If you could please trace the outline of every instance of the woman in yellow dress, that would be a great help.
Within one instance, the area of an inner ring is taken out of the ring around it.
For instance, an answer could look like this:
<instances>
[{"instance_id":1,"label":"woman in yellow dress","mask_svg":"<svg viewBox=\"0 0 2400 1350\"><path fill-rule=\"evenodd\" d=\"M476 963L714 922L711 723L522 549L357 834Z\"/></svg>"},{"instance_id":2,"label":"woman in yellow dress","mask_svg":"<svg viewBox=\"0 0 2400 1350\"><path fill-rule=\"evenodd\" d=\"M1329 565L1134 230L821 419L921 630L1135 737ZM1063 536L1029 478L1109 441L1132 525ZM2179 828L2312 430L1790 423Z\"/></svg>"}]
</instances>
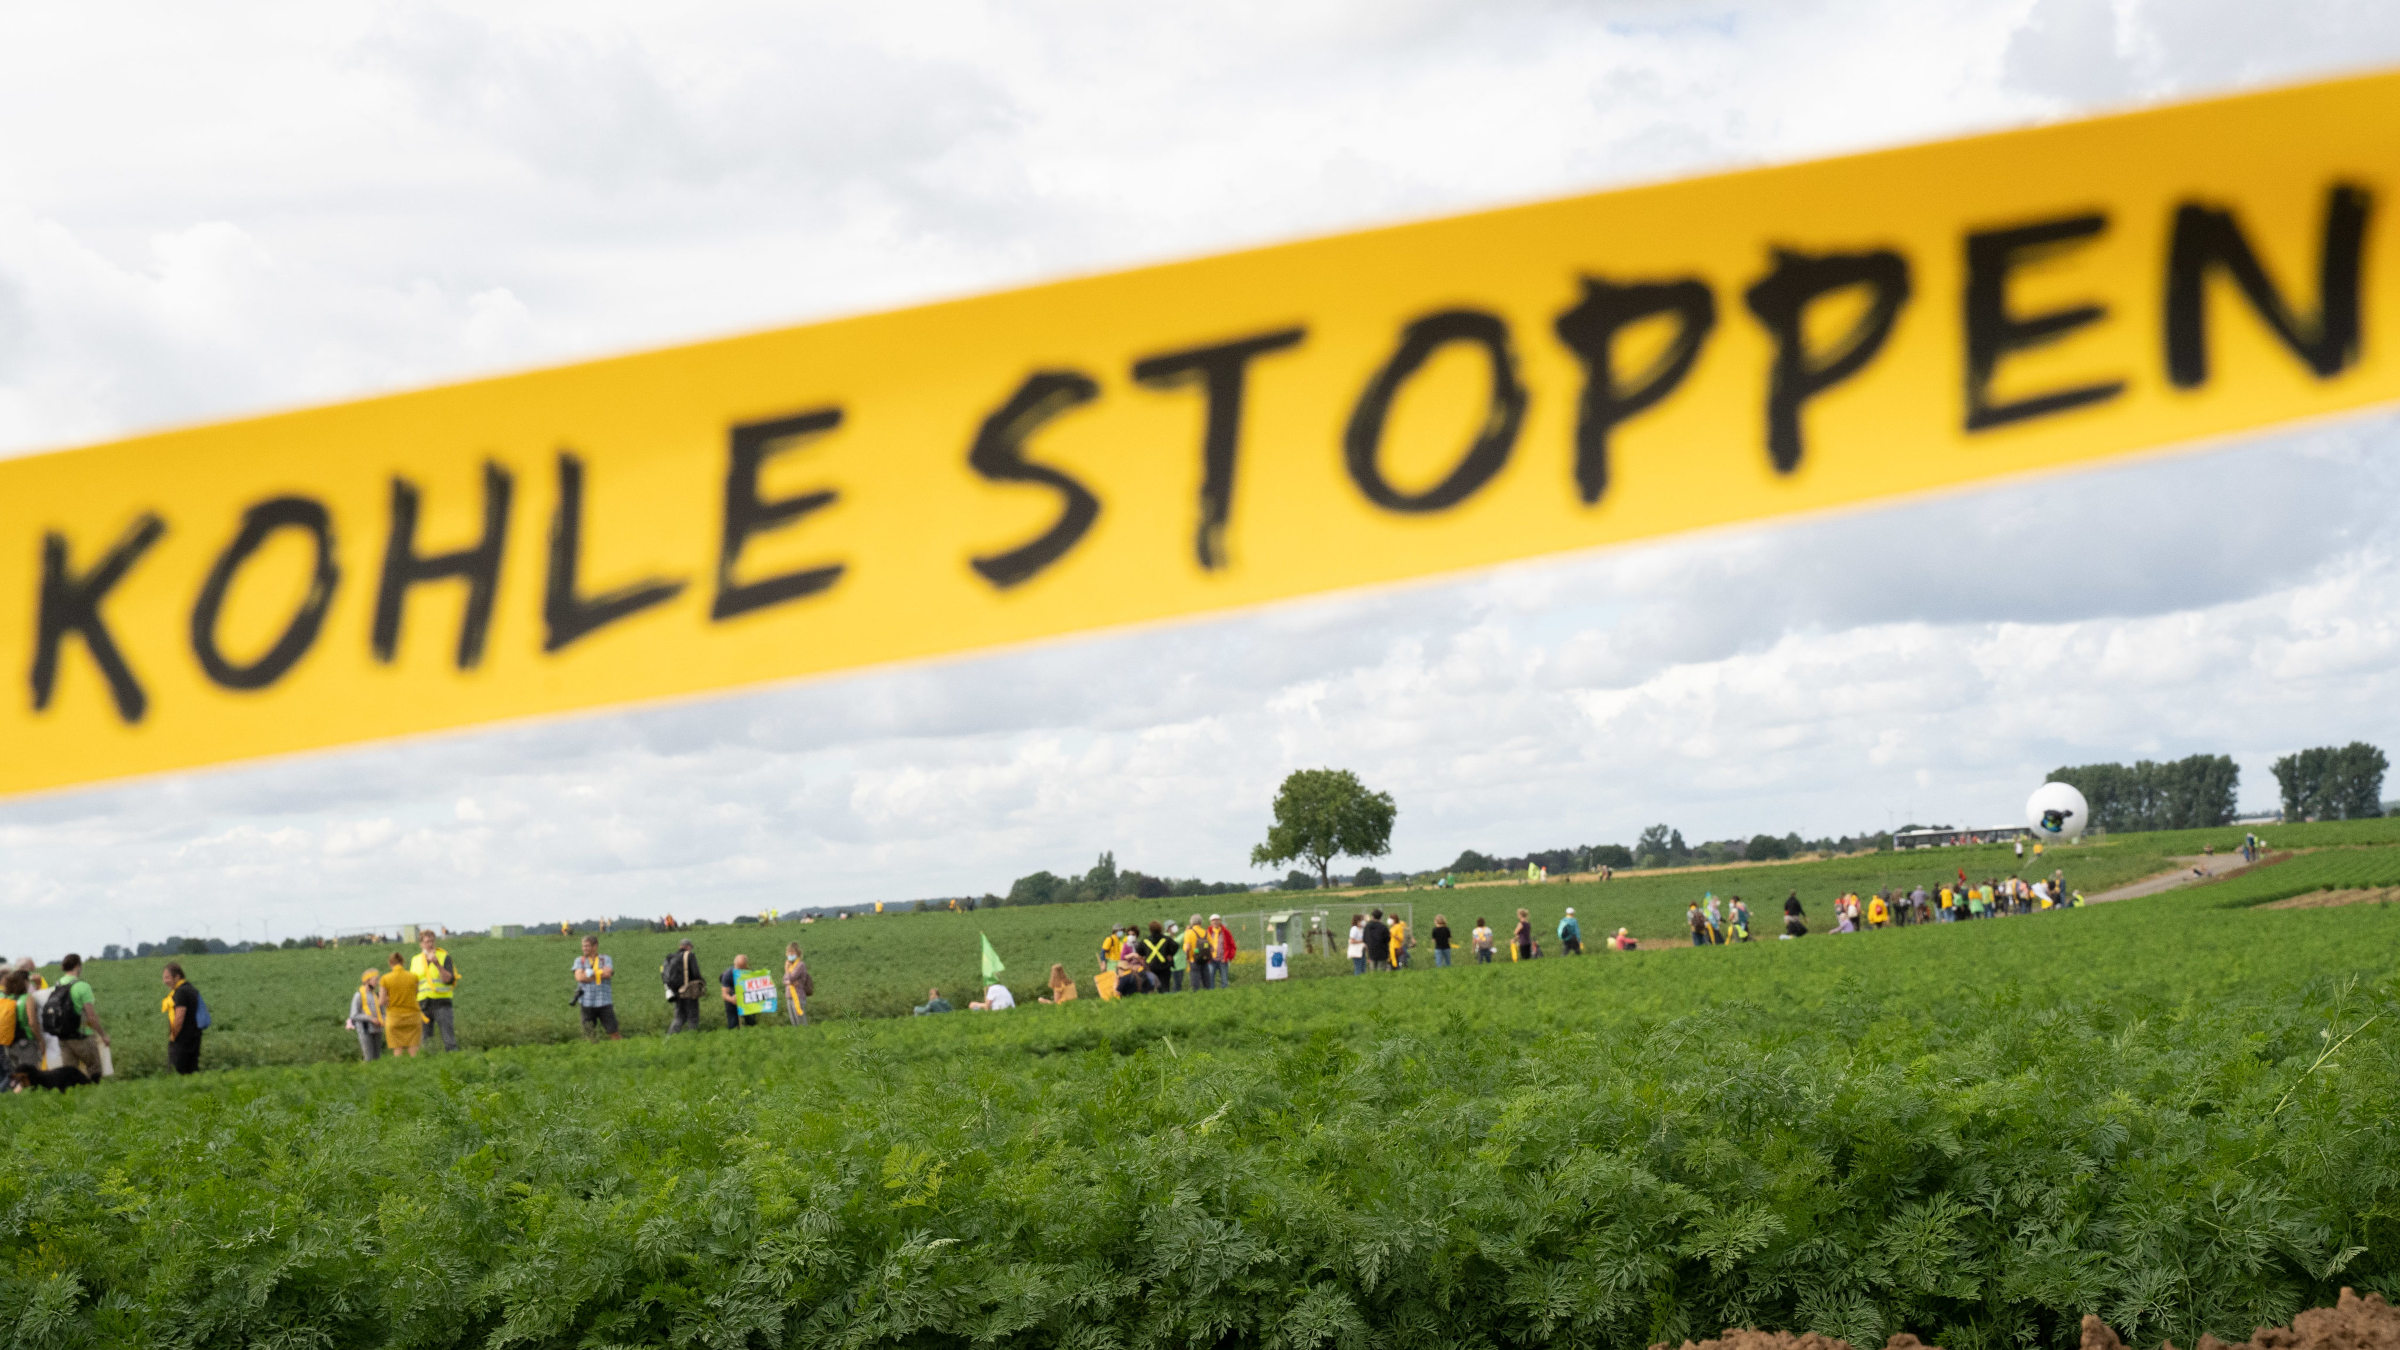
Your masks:
<instances>
[{"instance_id":1,"label":"woman in yellow dress","mask_svg":"<svg viewBox=\"0 0 2400 1350\"><path fill-rule=\"evenodd\" d=\"M424 1020L418 1004L418 980L407 968L400 954L394 953L391 958L391 968L381 978L385 1009L384 1031L387 1048L394 1054L416 1057L421 1043Z\"/></svg>"}]
</instances>

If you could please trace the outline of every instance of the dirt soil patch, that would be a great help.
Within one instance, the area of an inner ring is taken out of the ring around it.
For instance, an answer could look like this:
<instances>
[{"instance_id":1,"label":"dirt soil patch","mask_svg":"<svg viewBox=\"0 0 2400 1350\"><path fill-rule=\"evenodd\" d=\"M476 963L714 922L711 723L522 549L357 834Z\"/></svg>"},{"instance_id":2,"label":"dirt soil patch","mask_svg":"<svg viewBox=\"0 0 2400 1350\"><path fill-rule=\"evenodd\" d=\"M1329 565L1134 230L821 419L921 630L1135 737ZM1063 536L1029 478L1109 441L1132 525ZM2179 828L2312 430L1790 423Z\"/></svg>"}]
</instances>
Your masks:
<instances>
[{"instance_id":1,"label":"dirt soil patch","mask_svg":"<svg viewBox=\"0 0 2400 1350\"><path fill-rule=\"evenodd\" d=\"M2261 909L2302 909L2400 901L2400 887L2318 891L2258 906Z\"/></svg>"},{"instance_id":2,"label":"dirt soil patch","mask_svg":"<svg viewBox=\"0 0 2400 1350\"><path fill-rule=\"evenodd\" d=\"M2400 1312L2375 1293L2362 1298L2344 1287L2335 1306L2302 1312L2288 1328L2258 1328L2247 1342L2228 1344L2204 1332L2194 1350L2400 1350ZM1683 1344L1680 1350L1855 1350L1848 1342L1813 1333L1798 1334L1727 1328L1718 1338ZM2082 1322L2081 1350L2128 1350L2123 1341L2099 1317L2086 1315ZM1904 1333L1891 1337L1883 1350L1933 1350L1914 1336ZM1650 1350L1674 1350L1664 1342ZM2175 1350L2170 1341L2163 1350Z\"/></svg>"}]
</instances>

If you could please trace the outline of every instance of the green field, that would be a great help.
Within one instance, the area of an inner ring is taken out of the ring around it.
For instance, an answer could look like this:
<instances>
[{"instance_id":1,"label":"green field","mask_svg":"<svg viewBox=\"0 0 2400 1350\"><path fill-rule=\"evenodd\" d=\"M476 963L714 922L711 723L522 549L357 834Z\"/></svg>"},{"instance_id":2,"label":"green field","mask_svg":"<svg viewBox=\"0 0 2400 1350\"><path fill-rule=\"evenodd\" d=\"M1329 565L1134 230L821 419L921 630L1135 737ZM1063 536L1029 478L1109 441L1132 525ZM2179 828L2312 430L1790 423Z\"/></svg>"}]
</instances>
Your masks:
<instances>
[{"instance_id":1,"label":"green field","mask_svg":"<svg viewBox=\"0 0 2400 1350\"><path fill-rule=\"evenodd\" d=\"M11 1099L10 1149L0 1163L0 1323L21 1346L1638 1346L1742 1323L1823 1331L1869 1345L1903 1328L1955 1350L2075 1345L2079 1315L2097 1311L2136 1344L2245 1334L2350 1287L2400 1294L2400 994L2392 969L2400 912L2384 906L2275 911L2224 906L2203 888L2076 911L1849 937L1237 987L1219 994L665 1039L520 1048L375 1066L315 1062ZM894 917L807 930L822 980L910 984L982 925L1003 945L1086 941L1105 916L1008 912ZM325 953L277 953L208 963L229 1044L298 1035L264 1011L292 998L341 1049L333 996L292 992ZM470 1041L520 958L532 980L566 948L524 939L472 946ZM2188 842L2154 835L2071 850L2091 873L2146 874ZM1611 883L1604 904L1682 905L1691 875ZM1951 863L1945 854L1807 864L1776 873L1829 886L1851 870ZM550 1037L572 1034L562 974L544 996Z\"/></svg>"},{"instance_id":2,"label":"green field","mask_svg":"<svg viewBox=\"0 0 2400 1350\"><path fill-rule=\"evenodd\" d=\"M711 926L690 934L711 978L741 952L759 969L778 969L785 942L801 941L819 991L812 1012L826 1021L903 1015L938 984L958 1003L980 986L977 933L987 933L1010 966L1005 981L1029 1004L1054 961L1067 965L1089 998L1099 941L1112 924L1295 905L1308 895L1264 895L993 909L967 913L900 913L807 925ZM1565 907L1574 905L1589 943L1623 925L1650 945L1686 943L1685 907L1708 890L1749 900L1762 939L1779 932L1781 897L1798 890L1819 934L1831 928L1830 899L1841 892L1936 883L1962 869L1977 882L2015 869L2011 849L1987 847L1868 855L1792 864L1625 873L1610 883L1507 884L1321 897L1340 921L1371 904L1410 903L1422 928L1445 912L1461 937L1480 914L1505 936L1517 907L1527 907L1546 942ZM340 1025L359 974L391 949L349 947L183 958L192 979L207 995L215 1021L205 1053L212 1068L355 1060L355 1039ZM575 1040L581 1024L568 999L575 940L549 936L502 940L468 937L447 940L464 977L456 1014L464 1044L484 1048ZM157 959L88 963L87 972L111 1021L119 1073L136 1077L164 1069ZM2242 831L2229 829L2122 837L2054 850L2041 863L2065 869L2070 884L2093 893L2169 869L2174 856L2196 853L2207 843L2230 852ZM656 972L677 939L668 934L608 934L604 947L617 963L620 1019L628 1036L662 1033L670 1016ZM2400 840L2400 820L2281 827L2270 833L2277 848ZM1294 955L1294 974L1304 980L1349 973L1339 955ZM1430 951L1422 942L1410 980L1429 973ZM1260 980L1254 948L1236 980Z\"/></svg>"}]
</instances>

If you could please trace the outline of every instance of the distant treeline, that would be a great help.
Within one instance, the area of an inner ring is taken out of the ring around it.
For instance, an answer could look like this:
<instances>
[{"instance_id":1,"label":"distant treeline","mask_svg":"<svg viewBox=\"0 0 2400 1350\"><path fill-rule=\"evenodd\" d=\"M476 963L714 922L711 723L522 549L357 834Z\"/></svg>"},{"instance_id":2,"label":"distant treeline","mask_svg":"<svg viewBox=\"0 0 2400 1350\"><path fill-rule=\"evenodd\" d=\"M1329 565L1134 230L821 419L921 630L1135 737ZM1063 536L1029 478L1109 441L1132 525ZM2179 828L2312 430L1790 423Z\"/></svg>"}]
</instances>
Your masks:
<instances>
[{"instance_id":1,"label":"distant treeline","mask_svg":"<svg viewBox=\"0 0 2400 1350\"><path fill-rule=\"evenodd\" d=\"M1151 899L1248 893L1251 884L1238 882L1215 883L1192 879L1161 878L1135 870L1119 870L1112 852L1102 852L1095 865L1080 877L1061 877L1044 870L1015 879L1005 897L983 897L978 901L961 903L961 908L973 908L983 904L1036 905L1125 898Z\"/></svg>"},{"instance_id":2,"label":"distant treeline","mask_svg":"<svg viewBox=\"0 0 2400 1350\"><path fill-rule=\"evenodd\" d=\"M2287 820L2361 819L2383 815L2382 786L2388 763L2383 751L2362 741L2343 746L2310 748L2276 760L2270 767L2279 784L2283 814Z\"/></svg>"},{"instance_id":3,"label":"distant treeline","mask_svg":"<svg viewBox=\"0 0 2400 1350\"><path fill-rule=\"evenodd\" d=\"M1811 853L1829 854L1857 852L1890 847L1890 832L1871 832L1852 836L1805 838L1796 832L1778 836L1760 833L1748 839L1724 839L1688 844L1679 829L1661 823L1644 829L1634 845L1602 844L1532 851L1516 855L1493 855L1470 849L1462 852L1446 871L1455 872L1523 872L1529 866L1540 866L1556 874L1595 872L1601 868L1707 866L1742 861L1782 860Z\"/></svg>"},{"instance_id":4,"label":"distant treeline","mask_svg":"<svg viewBox=\"0 0 2400 1350\"><path fill-rule=\"evenodd\" d=\"M2049 778L2073 786L2083 795L2092 813L2085 825L2113 832L2203 828L2226 825L2235 818L2239 768L2229 756L2198 754L2170 762L2138 761L2131 765L2107 763L2060 767Z\"/></svg>"},{"instance_id":5,"label":"distant treeline","mask_svg":"<svg viewBox=\"0 0 2400 1350\"><path fill-rule=\"evenodd\" d=\"M2073 785L2084 795L2093 816L2087 824L2112 832L2206 828L2227 825L2235 818L2239 768L2229 756L2199 754L2168 762L2109 763L2061 767L2050 778ZM2288 821L2355 819L2383 816L2382 785L2388 762L2383 751L2362 741L2343 746L2310 748L2278 759L2270 766L2280 788L2282 815Z\"/></svg>"}]
</instances>

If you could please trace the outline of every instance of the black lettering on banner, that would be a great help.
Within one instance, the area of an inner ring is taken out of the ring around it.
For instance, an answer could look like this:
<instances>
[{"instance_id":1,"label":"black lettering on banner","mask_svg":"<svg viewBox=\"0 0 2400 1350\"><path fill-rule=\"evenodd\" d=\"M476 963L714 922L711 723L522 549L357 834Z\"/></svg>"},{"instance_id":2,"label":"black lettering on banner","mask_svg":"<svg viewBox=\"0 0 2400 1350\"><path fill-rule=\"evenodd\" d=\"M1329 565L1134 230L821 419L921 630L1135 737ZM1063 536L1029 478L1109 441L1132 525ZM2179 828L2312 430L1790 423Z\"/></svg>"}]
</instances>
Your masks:
<instances>
[{"instance_id":1,"label":"black lettering on banner","mask_svg":"<svg viewBox=\"0 0 2400 1350\"><path fill-rule=\"evenodd\" d=\"M1407 324L1396 352L1368 383L1352 413L1344 437L1346 465L1354 482L1369 501L1390 511L1428 514L1458 505L1498 474L1509 458L1528 402L1528 394L1518 377L1505 321L1488 312L1454 308L1428 315ZM1385 479L1379 461L1384 428L1392 403L1402 386L1443 346L1456 342L1482 347L1490 366L1490 396L1484 420L1466 454L1443 480L1420 494L1403 494Z\"/></svg>"},{"instance_id":2,"label":"black lettering on banner","mask_svg":"<svg viewBox=\"0 0 2400 1350\"><path fill-rule=\"evenodd\" d=\"M581 458L563 449L558 455L558 501L550 532L543 615L545 624L544 653L553 653L603 627L670 600L684 590L685 581L654 578L630 584L596 596L581 595L579 580L583 506L584 468Z\"/></svg>"},{"instance_id":3,"label":"black lettering on banner","mask_svg":"<svg viewBox=\"0 0 2400 1350\"><path fill-rule=\"evenodd\" d=\"M1777 343L1766 407L1768 454L1777 472L1788 474L1800 467L1804 446L1801 413L1807 401L1856 374L1879 353L1911 292L1910 269L1904 257L1891 249L1817 255L1777 248L1774 269L1745 293L1746 303ZM1860 285L1869 289L1869 306L1852 328L1823 352L1808 351L1803 320L1810 304L1828 295Z\"/></svg>"},{"instance_id":4,"label":"black lettering on banner","mask_svg":"<svg viewBox=\"0 0 2400 1350\"><path fill-rule=\"evenodd\" d=\"M1241 417L1248 363L1259 356L1299 345L1306 331L1297 326L1227 343L1163 354L1138 360L1131 369L1134 380L1152 388L1171 389L1197 383L1203 388L1206 406L1203 440L1203 471L1195 545L1196 558L1203 569L1218 570L1228 565L1225 537L1236 474Z\"/></svg>"},{"instance_id":5,"label":"black lettering on banner","mask_svg":"<svg viewBox=\"0 0 2400 1350\"><path fill-rule=\"evenodd\" d=\"M2169 379L2178 388L2194 388L2206 382L2209 374L2205 285L2211 271L2222 267L2277 336L2319 379L2330 378L2358 359L2361 341L2361 288L2363 244L2372 204L2371 194L2364 188L2340 182L2328 189L2320 245L2317 309L2313 315L2295 314L2264 270L2231 210L2188 203L2178 207L2174 217L2166 281L2164 338Z\"/></svg>"},{"instance_id":6,"label":"black lettering on banner","mask_svg":"<svg viewBox=\"0 0 2400 1350\"><path fill-rule=\"evenodd\" d=\"M1086 375L1072 370L1047 370L1031 374L1002 407L985 419L969 454L970 467L991 482L1041 484L1058 492L1064 502L1059 516L1043 534L1014 550L971 558L971 567L994 586L1004 589L1021 584L1056 562L1088 532L1099 514L1100 500L1080 482L1060 470L1025 459L1024 443L1039 427L1065 411L1097 399L1098 385Z\"/></svg>"},{"instance_id":7,"label":"black lettering on banner","mask_svg":"<svg viewBox=\"0 0 2400 1350\"><path fill-rule=\"evenodd\" d=\"M1609 477L1608 445L1613 429L1664 399L1686 378L1717 319L1713 292L1701 279L1621 284L1586 276L1582 301L1556 319L1555 331L1585 367L1576 433L1575 477L1583 504L1595 505L1605 492ZM1619 384L1614 365L1614 342L1623 329L1644 319L1671 316L1676 326L1674 338L1649 367L1628 384Z\"/></svg>"},{"instance_id":8,"label":"black lettering on banner","mask_svg":"<svg viewBox=\"0 0 2400 1350\"><path fill-rule=\"evenodd\" d=\"M266 688L284 675L309 650L318 634L339 579L330 516L324 504L305 497L285 496L259 503L245 512L239 533L216 560L200 591L190 617L190 644L206 676L223 688L250 691ZM276 531L289 528L308 532L317 550L312 584L281 635L258 660L243 666L226 659L219 646L216 631L223 604L239 570Z\"/></svg>"},{"instance_id":9,"label":"black lettering on banner","mask_svg":"<svg viewBox=\"0 0 2400 1350\"><path fill-rule=\"evenodd\" d=\"M30 674L32 705L36 712L46 710L54 694L61 646L69 633L78 634L103 675L120 718L129 724L141 722L147 707L147 695L118 648L100 612L101 603L132 567L166 532L165 522L153 513L143 513L90 570L77 577L70 568L67 538L54 531L44 536L34 662Z\"/></svg>"},{"instance_id":10,"label":"black lettering on banner","mask_svg":"<svg viewBox=\"0 0 2400 1350\"><path fill-rule=\"evenodd\" d=\"M767 502L759 497L759 475L766 459L839 427L844 414L837 408L826 408L783 418L736 425L729 432L729 459L723 494L723 523L717 573L717 590L710 617L719 621L761 608L818 593L830 588L843 573L846 565L837 563L790 572L748 583L735 583L734 570L744 546L752 535L782 528L833 503L839 495L830 488Z\"/></svg>"},{"instance_id":11,"label":"black lettering on banner","mask_svg":"<svg viewBox=\"0 0 2400 1350\"><path fill-rule=\"evenodd\" d=\"M464 671L478 666L486 643L505 547L513 488L512 475L488 460L483 469L483 532L476 543L467 549L427 556L416 552L416 534L422 498L416 486L396 476L392 481L391 522L370 642L376 659L388 664L396 659L408 589L416 584L447 579L465 579L468 589L455 656L456 667Z\"/></svg>"},{"instance_id":12,"label":"black lettering on banner","mask_svg":"<svg viewBox=\"0 0 2400 1350\"><path fill-rule=\"evenodd\" d=\"M2115 398L2127 388L2123 380L2095 382L1996 404L1991 401L1991 384L2000 360L2011 353L2047 346L2106 316L2106 307L2091 303L2029 316L2012 315L2006 298L2011 271L2068 250L2105 232L2106 216L2092 213L1969 234L1965 242L1966 270L1963 298L1963 322L1966 351L1965 384L1966 430L1986 430Z\"/></svg>"}]
</instances>

